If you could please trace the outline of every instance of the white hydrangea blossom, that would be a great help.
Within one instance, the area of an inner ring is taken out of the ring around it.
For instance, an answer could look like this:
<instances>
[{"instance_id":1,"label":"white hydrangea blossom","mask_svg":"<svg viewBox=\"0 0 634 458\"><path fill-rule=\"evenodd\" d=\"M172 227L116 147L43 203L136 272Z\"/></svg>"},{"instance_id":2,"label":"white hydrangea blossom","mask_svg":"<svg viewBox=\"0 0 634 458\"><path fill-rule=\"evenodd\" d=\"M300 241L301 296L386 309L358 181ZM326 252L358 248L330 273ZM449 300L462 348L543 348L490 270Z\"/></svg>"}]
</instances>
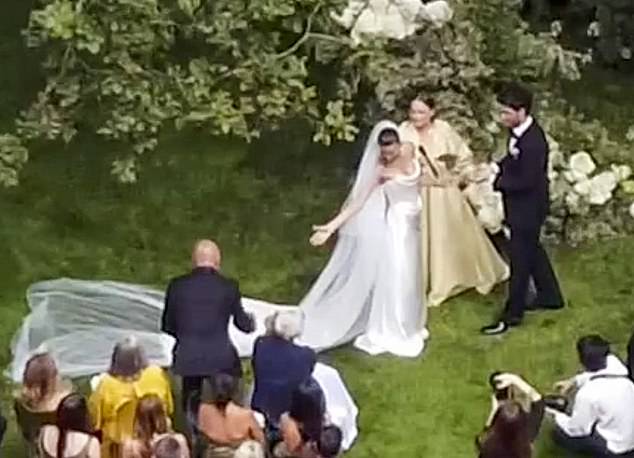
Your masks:
<instances>
[{"instance_id":1,"label":"white hydrangea blossom","mask_svg":"<svg viewBox=\"0 0 634 458\"><path fill-rule=\"evenodd\" d=\"M585 178L580 180L575 183L573 187L573 191L577 194L581 196L589 196L591 192L591 182L586 176Z\"/></svg>"},{"instance_id":2,"label":"white hydrangea blossom","mask_svg":"<svg viewBox=\"0 0 634 458\"><path fill-rule=\"evenodd\" d=\"M604 171L593 177L589 181L589 194L588 199L590 204L595 205L603 205L609 201L612 197L612 192L616 189L618 182L616 175L611 171Z\"/></svg>"},{"instance_id":3,"label":"white hydrangea blossom","mask_svg":"<svg viewBox=\"0 0 634 458\"><path fill-rule=\"evenodd\" d=\"M440 27L453 18L453 11L445 0L438 0L424 4L418 0L349 0L348 4L341 14L331 12L331 17L342 26L350 30L350 35L354 43L358 44L369 37L378 36L400 40L413 34L427 23L435 27Z\"/></svg>"},{"instance_id":4,"label":"white hydrangea blossom","mask_svg":"<svg viewBox=\"0 0 634 458\"><path fill-rule=\"evenodd\" d=\"M629 213L632 217L633 219L634 217L634 203L633 201L629 208Z\"/></svg>"},{"instance_id":5,"label":"white hydrangea blossom","mask_svg":"<svg viewBox=\"0 0 634 458\"><path fill-rule=\"evenodd\" d=\"M566 206L571 213L576 214L581 213L581 196L573 191L566 194L565 201Z\"/></svg>"},{"instance_id":6,"label":"white hydrangea blossom","mask_svg":"<svg viewBox=\"0 0 634 458\"><path fill-rule=\"evenodd\" d=\"M563 30L563 27L561 21L557 20L551 23L551 32L552 36L556 38L560 36Z\"/></svg>"},{"instance_id":7,"label":"white hydrangea blossom","mask_svg":"<svg viewBox=\"0 0 634 458\"><path fill-rule=\"evenodd\" d=\"M612 164L611 167L612 172L614 173L619 183L623 181L628 180L632 174L632 170L630 166L626 165L622 165Z\"/></svg>"},{"instance_id":8,"label":"white hydrangea blossom","mask_svg":"<svg viewBox=\"0 0 634 458\"><path fill-rule=\"evenodd\" d=\"M632 50L628 47L622 47L620 51L620 55L623 60L631 60L632 58Z\"/></svg>"},{"instance_id":9,"label":"white hydrangea blossom","mask_svg":"<svg viewBox=\"0 0 634 458\"><path fill-rule=\"evenodd\" d=\"M596 170L596 165L590 154L585 151L579 151L571 156L569 160L569 168L574 172L578 174L589 175Z\"/></svg>"},{"instance_id":10,"label":"white hydrangea blossom","mask_svg":"<svg viewBox=\"0 0 634 458\"><path fill-rule=\"evenodd\" d=\"M592 38L596 38L600 37L601 33L601 29L600 24L598 21L594 21L589 24L587 31L587 36Z\"/></svg>"},{"instance_id":11,"label":"white hydrangea blossom","mask_svg":"<svg viewBox=\"0 0 634 458\"><path fill-rule=\"evenodd\" d=\"M470 174L470 182L463 192L470 204L474 209L478 220L485 229L491 233L496 233L503 229L504 213L503 202L501 193L494 190L493 184L499 171L499 166L495 163L484 163L474 166Z\"/></svg>"}]
</instances>

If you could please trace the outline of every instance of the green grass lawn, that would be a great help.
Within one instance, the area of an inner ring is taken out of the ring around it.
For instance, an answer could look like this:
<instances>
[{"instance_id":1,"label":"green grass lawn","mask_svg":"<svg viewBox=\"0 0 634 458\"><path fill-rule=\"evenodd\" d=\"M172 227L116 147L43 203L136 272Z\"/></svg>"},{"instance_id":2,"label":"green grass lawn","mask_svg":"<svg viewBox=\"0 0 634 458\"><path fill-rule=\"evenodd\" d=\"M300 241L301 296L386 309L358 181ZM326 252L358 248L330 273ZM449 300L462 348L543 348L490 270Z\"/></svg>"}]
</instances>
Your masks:
<instances>
[{"instance_id":1,"label":"green grass lawn","mask_svg":"<svg viewBox=\"0 0 634 458\"><path fill-rule=\"evenodd\" d=\"M290 130L250 146L228 140L211 139L198 132L167 136L159 152L145 160L139 185L122 187L111 180L108 163L117 152L90 137L81 138L70 148L49 144L36 149L19 188L0 191L0 343L0 366L10 362L9 341L25 312L24 291L34 281L65 276L90 279L110 279L164 286L170 277L188 270L189 249L194 239L212 236L223 247L226 273L240 280L244 295L291 303L300 299L328 256L327 250L312 249L307 242L310 226L327 218L341 204L354 156L309 146L298 130ZM548 390L553 381L577 371L574 342L582 334L598 332L610 340L621 354L634 324L632 289L634 238L571 249L559 248L552 255L570 306L566 310L528 316L526 325L502 338L481 338L476 330L492 318L503 298L501 289L488 297L466 294L430 312L431 339L423 357L414 360L366 356L350 349L340 349L323 356L341 370L360 408L360 437L349 457L412 457L457 458L474 456L473 440L489 412L487 377L494 370L518 371L542 390ZM29 2L11 0L0 21L0 58L4 62L0 80L0 127L4 127L32 92L38 80L31 60L25 58L16 32L24 23ZM2 457L19 458L24 456L15 426L12 422L2 449ZM537 457L562 457L546 436L538 445ZM11 386L4 380L1 391L3 413L10 414Z\"/></svg>"}]
</instances>

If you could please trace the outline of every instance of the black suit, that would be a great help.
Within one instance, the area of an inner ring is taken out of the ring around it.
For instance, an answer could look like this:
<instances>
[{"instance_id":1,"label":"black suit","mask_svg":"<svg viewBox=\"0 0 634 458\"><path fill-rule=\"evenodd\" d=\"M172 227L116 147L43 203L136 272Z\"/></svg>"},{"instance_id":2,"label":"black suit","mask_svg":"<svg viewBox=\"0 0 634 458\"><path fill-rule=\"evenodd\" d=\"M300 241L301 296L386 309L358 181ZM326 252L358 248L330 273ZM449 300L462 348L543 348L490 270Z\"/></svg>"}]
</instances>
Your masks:
<instances>
[{"instance_id":1,"label":"black suit","mask_svg":"<svg viewBox=\"0 0 634 458\"><path fill-rule=\"evenodd\" d=\"M509 253L511 269L511 275L508 298L502 319L507 322L518 322L522 319L526 305L527 292L530 278L534 281L536 292L535 302L540 305L552 307L560 307L563 301L557 280L548 258L539 240L542 226L547 216L549 204L549 182L547 174L549 150L545 134L535 120L520 138L516 139L515 148L519 153L514 156L509 154L499 163L500 172L495 182L495 189L500 191L503 196L506 224L510 227L511 236L509 244Z\"/></svg>"},{"instance_id":2,"label":"black suit","mask_svg":"<svg viewBox=\"0 0 634 458\"><path fill-rule=\"evenodd\" d=\"M183 404L186 412L197 405L203 378L219 373L227 373L238 377L242 374L239 356L229 337L228 330L229 322L232 317L236 327L244 332L253 332L254 324L250 316L243 310L239 289L236 283L222 276L212 268L196 268L191 273L172 280L167 288L165 307L162 318L162 331L175 337L176 343L173 352L173 372L183 377Z\"/></svg>"}]
</instances>

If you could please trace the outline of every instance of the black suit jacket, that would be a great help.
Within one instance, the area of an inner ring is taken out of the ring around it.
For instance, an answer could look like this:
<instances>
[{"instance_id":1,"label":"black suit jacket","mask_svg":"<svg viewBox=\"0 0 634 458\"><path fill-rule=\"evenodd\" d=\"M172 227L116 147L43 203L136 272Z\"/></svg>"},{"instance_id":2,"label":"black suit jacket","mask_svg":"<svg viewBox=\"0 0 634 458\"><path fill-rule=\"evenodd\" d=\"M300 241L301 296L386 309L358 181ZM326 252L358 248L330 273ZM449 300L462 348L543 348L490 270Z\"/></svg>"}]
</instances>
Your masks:
<instances>
[{"instance_id":1,"label":"black suit jacket","mask_svg":"<svg viewBox=\"0 0 634 458\"><path fill-rule=\"evenodd\" d=\"M516 158L508 154L498 163L500 170L494 185L495 189L502 193L504 204L506 222L511 229L530 230L538 230L544 222L548 212L549 200L549 184L547 168L548 166L549 148L544 132L534 119L528 130L517 140L515 147L520 150Z\"/></svg>"},{"instance_id":2,"label":"black suit jacket","mask_svg":"<svg viewBox=\"0 0 634 458\"><path fill-rule=\"evenodd\" d=\"M223 277L212 268L196 268L191 273L172 280L167 289L165 307L162 318L162 331L171 335L176 339L173 358L173 371L179 376L208 376L221 372L237 376L241 375L240 361L236 350L229 338L228 331L229 322L232 317L236 327L244 332L253 332L254 324L250 316L243 310L239 289L236 283Z\"/></svg>"}]
</instances>

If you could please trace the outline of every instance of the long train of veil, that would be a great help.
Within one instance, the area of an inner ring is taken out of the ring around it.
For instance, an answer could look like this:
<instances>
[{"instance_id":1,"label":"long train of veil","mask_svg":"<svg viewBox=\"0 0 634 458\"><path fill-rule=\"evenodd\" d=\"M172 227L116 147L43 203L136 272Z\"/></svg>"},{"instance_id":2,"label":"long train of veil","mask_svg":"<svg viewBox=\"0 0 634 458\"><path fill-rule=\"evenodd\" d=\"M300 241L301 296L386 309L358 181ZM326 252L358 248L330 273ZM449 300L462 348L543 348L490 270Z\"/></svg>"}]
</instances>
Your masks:
<instances>
[{"instance_id":1,"label":"long train of veil","mask_svg":"<svg viewBox=\"0 0 634 458\"><path fill-rule=\"evenodd\" d=\"M144 286L116 282L57 279L33 284L26 292L30 313L24 320L12 343L13 360L9 372L13 380L20 381L27 359L35 352L44 348L55 356L62 374L71 377L83 376L101 372L108 367L113 344L134 332L147 350L150 361L165 366L170 366L173 338L160 332L159 325L163 307L164 292ZM376 189L358 214L341 228L336 246L326 266L309 292L299 305L305 314L305 330L300 342L319 350L330 348L349 342L364 330L374 281L385 241L386 224L385 220L386 202L382 190ZM367 141L354 184L347 200L351 202L363 195L374 182L379 158L378 135L385 128L398 129L392 121L382 121L375 126ZM242 357L250 357L255 338L264 331L264 319L272 313L288 307L246 298L243 305L257 317L257 331L249 335L243 334L232 326L229 332Z\"/></svg>"}]
</instances>

